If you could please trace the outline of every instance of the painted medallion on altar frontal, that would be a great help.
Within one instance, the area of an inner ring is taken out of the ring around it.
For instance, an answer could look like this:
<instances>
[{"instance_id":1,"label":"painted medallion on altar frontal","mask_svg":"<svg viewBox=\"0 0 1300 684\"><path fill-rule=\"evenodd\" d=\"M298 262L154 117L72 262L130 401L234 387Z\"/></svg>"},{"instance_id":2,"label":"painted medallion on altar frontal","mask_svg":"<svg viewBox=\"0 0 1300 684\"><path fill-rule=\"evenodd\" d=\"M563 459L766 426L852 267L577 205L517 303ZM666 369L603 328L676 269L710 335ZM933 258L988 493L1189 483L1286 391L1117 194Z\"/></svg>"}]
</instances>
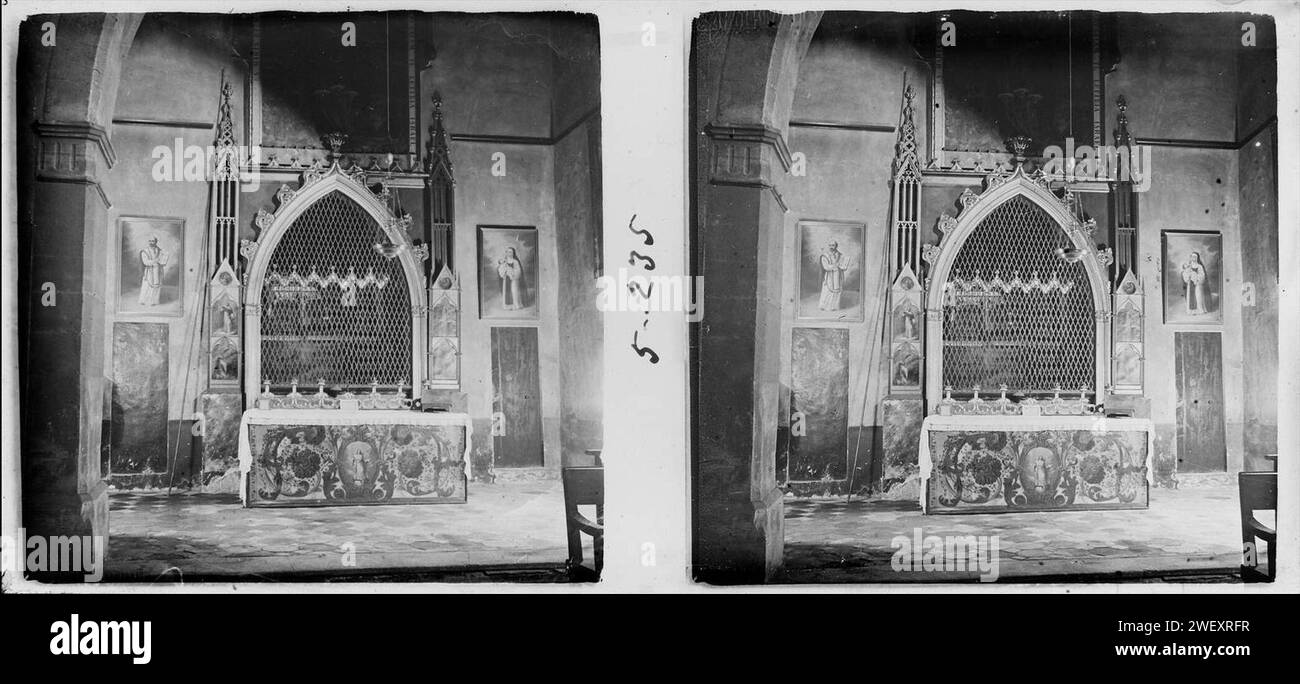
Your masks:
<instances>
[{"instance_id":1,"label":"painted medallion on altar frontal","mask_svg":"<svg viewBox=\"0 0 1300 684\"><path fill-rule=\"evenodd\" d=\"M1141 509L1147 508L1147 434L1141 431L1097 432L1085 430L1053 430L1028 432L994 431L990 432L936 431L929 434L934 470L927 493L929 513L980 513L1001 510L1036 510L1124 508Z\"/></svg>"},{"instance_id":2,"label":"painted medallion on altar frontal","mask_svg":"<svg viewBox=\"0 0 1300 684\"><path fill-rule=\"evenodd\" d=\"M253 460L247 484L248 506L313 506L389 503L464 503L467 497L464 465L465 433L461 426L356 425L253 425L248 426Z\"/></svg>"}]
</instances>

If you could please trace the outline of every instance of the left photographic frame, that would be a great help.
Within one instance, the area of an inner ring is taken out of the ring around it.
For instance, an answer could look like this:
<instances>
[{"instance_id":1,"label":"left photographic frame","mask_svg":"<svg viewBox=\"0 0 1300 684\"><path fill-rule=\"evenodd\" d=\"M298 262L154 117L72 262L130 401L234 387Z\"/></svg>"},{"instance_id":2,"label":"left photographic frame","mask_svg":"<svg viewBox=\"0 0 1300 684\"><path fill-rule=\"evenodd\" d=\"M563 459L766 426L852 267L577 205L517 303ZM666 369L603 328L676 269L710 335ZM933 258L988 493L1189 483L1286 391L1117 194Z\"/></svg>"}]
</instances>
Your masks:
<instances>
[{"instance_id":1,"label":"left photographic frame","mask_svg":"<svg viewBox=\"0 0 1300 684\"><path fill-rule=\"evenodd\" d=\"M133 583L168 577L194 582L341 581L593 582L602 578L604 531L566 514L574 497L603 507L605 325L585 276L598 271L601 232L601 21L591 12L430 12L423 8L365 11L326 1L305 11L207 12L164 0L158 12L58 13L49 1L10 0L4 17L17 36L16 110L31 114L15 128L18 206L16 290L35 295L15 329L22 380L11 402L24 427L14 431L15 515L29 539L75 538L104 559L93 568L67 565L4 575L23 588L54 581ZM478 228L503 224L486 242L489 316L478 316ZM338 525L303 528L318 506L347 508ZM196 553L135 543L151 535L167 535ZM314 550L356 545L356 563ZM169 492L167 507L137 507L161 488ZM237 528L215 523L214 514L240 520ZM293 548L283 543L286 526L296 529ZM553 359L582 358L561 371Z\"/></svg>"}]
</instances>

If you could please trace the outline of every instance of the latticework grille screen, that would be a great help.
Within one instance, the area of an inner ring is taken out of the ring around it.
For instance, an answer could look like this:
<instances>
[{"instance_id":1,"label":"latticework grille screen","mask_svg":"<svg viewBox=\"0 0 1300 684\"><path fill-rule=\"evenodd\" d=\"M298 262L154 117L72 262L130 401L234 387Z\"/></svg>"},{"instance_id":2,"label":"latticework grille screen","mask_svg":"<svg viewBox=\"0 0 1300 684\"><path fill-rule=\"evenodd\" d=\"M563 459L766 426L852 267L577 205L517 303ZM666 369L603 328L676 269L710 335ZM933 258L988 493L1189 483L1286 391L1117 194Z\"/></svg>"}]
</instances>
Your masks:
<instances>
[{"instance_id":1,"label":"latticework grille screen","mask_svg":"<svg viewBox=\"0 0 1300 684\"><path fill-rule=\"evenodd\" d=\"M959 393L968 393L976 384L987 391L1005 383L1012 393L1039 394L1051 391L1056 385L1075 392L1083 385L1095 386L1095 329L1094 304L1083 263L1068 263L1057 256L1056 249L1073 247L1064 231L1046 212L1025 197L1016 197L1000 205L974 229L955 259L945 286L943 341L943 382Z\"/></svg>"},{"instance_id":2,"label":"latticework grille screen","mask_svg":"<svg viewBox=\"0 0 1300 684\"><path fill-rule=\"evenodd\" d=\"M306 390L323 378L329 387L362 388L377 380L382 387L392 387L403 381L409 388L412 380L412 318L410 296L400 262L384 258L372 248L380 233L377 223L353 200L336 191L313 204L288 228L272 257L262 290L261 343L261 379L283 388L296 378Z\"/></svg>"}]
</instances>

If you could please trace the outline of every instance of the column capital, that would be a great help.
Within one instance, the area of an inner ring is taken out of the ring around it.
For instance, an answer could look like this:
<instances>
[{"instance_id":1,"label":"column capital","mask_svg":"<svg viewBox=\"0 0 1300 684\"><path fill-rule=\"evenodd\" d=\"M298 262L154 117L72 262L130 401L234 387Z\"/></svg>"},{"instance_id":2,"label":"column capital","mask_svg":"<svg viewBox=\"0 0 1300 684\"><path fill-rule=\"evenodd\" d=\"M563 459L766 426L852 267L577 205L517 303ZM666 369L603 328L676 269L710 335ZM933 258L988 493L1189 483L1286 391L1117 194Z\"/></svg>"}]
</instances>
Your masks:
<instances>
[{"instance_id":1,"label":"column capital","mask_svg":"<svg viewBox=\"0 0 1300 684\"><path fill-rule=\"evenodd\" d=\"M781 131L762 124L709 124L703 129L708 138L708 175L710 184L752 187L769 191L784 213L789 210L776 185L776 178L789 170L792 162L790 153Z\"/></svg>"},{"instance_id":2,"label":"column capital","mask_svg":"<svg viewBox=\"0 0 1300 684\"><path fill-rule=\"evenodd\" d=\"M111 207L111 203L102 189L101 182L105 174L116 164L117 158L106 130L99 126L85 122L39 122L34 125L37 140L36 171L37 179L41 181L85 184L94 186L106 207Z\"/></svg>"},{"instance_id":3,"label":"column capital","mask_svg":"<svg viewBox=\"0 0 1300 684\"><path fill-rule=\"evenodd\" d=\"M712 142L711 176L743 177L749 180L771 182L776 172L772 160L779 162L783 174L791 169L792 158L783 132L766 124L756 123L724 124L712 123L705 126L704 131Z\"/></svg>"},{"instance_id":4,"label":"column capital","mask_svg":"<svg viewBox=\"0 0 1300 684\"><path fill-rule=\"evenodd\" d=\"M38 122L34 125L37 136L43 141L47 139L79 140L94 144L104 164L103 169L107 170L116 164L117 160L116 154L108 134L104 128L97 125L85 122ZM46 160L42 158L40 162L43 166Z\"/></svg>"}]
</instances>

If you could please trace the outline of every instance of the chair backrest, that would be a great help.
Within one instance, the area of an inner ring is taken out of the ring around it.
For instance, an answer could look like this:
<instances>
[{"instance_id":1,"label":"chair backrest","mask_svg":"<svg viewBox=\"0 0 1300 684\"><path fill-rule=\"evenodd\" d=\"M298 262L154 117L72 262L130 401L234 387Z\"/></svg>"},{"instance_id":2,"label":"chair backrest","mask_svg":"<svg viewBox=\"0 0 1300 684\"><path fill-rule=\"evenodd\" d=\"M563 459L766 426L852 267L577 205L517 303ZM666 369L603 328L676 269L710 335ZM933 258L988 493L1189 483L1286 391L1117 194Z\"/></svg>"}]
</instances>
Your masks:
<instances>
[{"instance_id":1,"label":"chair backrest","mask_svg":"<svg viewBox=\"0 0 1300 684\"><path fill-rule=\"evenodd\" d=\"M603 467L595 466L584 466L580 467L562 467L562 478L566 509L582 505L595 505L603 507L604 501L604 484Z\"/></svg>"},{"instance_id":2,"label":"chair backrest","mask_svg":"<svg viewBox=\"0 0 1300 684\"><path fill-rule=\"evenodd\" d=\"M1275 510L1277 506L1277 472L1240 472L1239 477L1239 494L1242 511L1267 510Z\"/></svg>"}]
</instances>

